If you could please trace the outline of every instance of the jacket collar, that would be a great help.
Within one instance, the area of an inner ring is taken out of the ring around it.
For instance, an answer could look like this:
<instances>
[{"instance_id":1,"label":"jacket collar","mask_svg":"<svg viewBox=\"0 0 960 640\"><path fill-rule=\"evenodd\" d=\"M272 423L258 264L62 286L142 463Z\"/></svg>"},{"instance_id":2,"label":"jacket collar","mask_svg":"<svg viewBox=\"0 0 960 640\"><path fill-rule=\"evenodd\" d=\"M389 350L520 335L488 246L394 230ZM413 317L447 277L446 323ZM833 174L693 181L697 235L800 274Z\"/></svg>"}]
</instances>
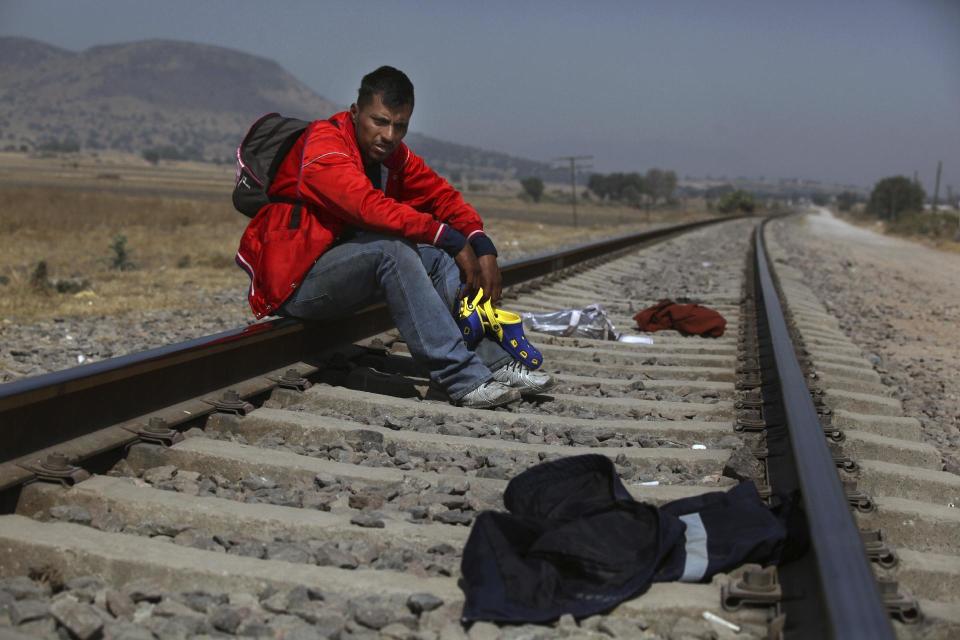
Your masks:
<instances>
[{"instance_id":1,"label":"jacket collar","mask_svg":"<svg viewBox=\"0 0 960 640\"><path fill-rule=\"evenodd\" d=\"M342 111L331 116L328 120L341 131L343 136L349 147L355 153L355 157L362 163L360 151L357 143L356 132L352 117L349 111ZM409 151L405 143L401 142L393 154L382 163L388 169L392 171L396 170L403 166L407 158Z\"/></svg>"}]
</instances>

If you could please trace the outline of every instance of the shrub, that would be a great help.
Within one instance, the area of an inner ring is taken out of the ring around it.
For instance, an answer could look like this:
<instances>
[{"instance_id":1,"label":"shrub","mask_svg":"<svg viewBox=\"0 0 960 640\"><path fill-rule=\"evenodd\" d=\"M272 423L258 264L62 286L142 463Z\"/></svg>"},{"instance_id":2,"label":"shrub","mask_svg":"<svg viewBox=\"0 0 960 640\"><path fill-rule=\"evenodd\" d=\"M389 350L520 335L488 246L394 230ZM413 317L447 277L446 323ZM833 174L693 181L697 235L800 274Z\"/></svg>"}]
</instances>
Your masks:
<instances>
[{"instance_id":1,"label":"shrub","mask_svg":"<svg viewBox=\"0 0 960 640\"><path fill-rule=\"evenodd\" d=\"M111 261L111 268L123 271L132 270L134 266L130 259L130 255L127 246L127 240L126 236L118 234L113 239L113 241L109 248L112 252Z\"/></svg>"},{"instance_id":2,"label":"shrub","mask_svg":"<svg viewBox=\"0 0 960 640\"><path fill-rule=\"evenodd\" d=\"M868 212L882 219L889 220L896 220L904 211L918 211L922 209L925 194L922 187L905 176L895 176L881 179L875 186L871 193L867 208Z\"/></svg>"},{"instance_id":3,"label":"shrub","mask_svg":"<svg viewBox=\"0 0 960 640\"><path fill-rule=\"evenodd\" d=\"M887 226L889 231L902 235L923 236L938 239L951 239L958 228L957 214L949 213L912 211L903 213L895 220L889 222Z\"/></svg>"},{"instance_id":4,"label":"shrub","mask_svg":"<svg viewBox=\"0 0 960 640\"><path fill-rule=\"evenodd\" d=\"M80 151L80 143L75 139L70 138L62 140L49 140L37 145L36 150L42 152L65 153L74 153Z\"/></svg>"},{"instance_id":5,"label":"shrub","mask_svg":"<svg viewBox=\"0 0 960 640\"><path fill-rule=\"evenodd\" d=\"M520 181L525 193L530 196L534 202L539 202L544 192L544 183L539 177L527 177Z\"/></svg>"},{"instance_id":6,"label":"shrub","mask_svg":"<svg viewBox=\"0 0 960 640\"><path fill-rule=\"evenodd\" d=\"M854 205L861 200L859 195L850 191L843 191L837 197L837 205L839 210L845 212L850 211Z\"/></svg>"},{"instance_id":7,"label":"shrub","mask_svg":"<svg viewBox=\"0 0 960 640\"><path fill-rule=\"evenodd\" d=\"M156 164L161 160L192 160L203 161L203 156L201 151L198 147L189 145L183 146L167 145L144 149L141 153L142 157L152 164Z\"/></svg>"},{"instance_id":8,"label":"shrub","mask_svg":"<svg viewBox=\"0 0 960 640\"><path fill-rule=\"evenodd\" d=\"M720 213L733 213L738 211L746 213L752 213L755 209L755 203L752 194L743 190L735 190L721 197L717 203L716 208Z\"/></svg>"},{"instance_id":9,"label":"shrub","mask_svg":"<svg viewBox=\"0 0 960 640\"><path fill-rule=\"evenodd\" d=\"M48 266L45 260L41 260L37 264L35 268L31 273L29 281L30 288L39 293L46 293L50 291L51 285L48 273Z\"/></svg>"}]
</instances>

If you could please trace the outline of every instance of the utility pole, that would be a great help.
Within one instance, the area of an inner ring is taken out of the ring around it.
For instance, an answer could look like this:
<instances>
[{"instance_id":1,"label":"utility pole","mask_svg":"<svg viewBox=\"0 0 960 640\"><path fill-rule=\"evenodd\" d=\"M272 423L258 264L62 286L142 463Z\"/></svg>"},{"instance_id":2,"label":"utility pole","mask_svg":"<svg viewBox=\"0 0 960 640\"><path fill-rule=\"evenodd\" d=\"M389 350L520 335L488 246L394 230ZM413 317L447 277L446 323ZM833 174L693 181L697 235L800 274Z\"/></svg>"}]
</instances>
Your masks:
<instances>
[{"instance_id":1,"label":"utility pole","mask_svg":"<svg viewBox=\"0 0 960 640\"><path fill-rule=\"evenodd\" d=\"M578 161L593 160L593 155L582 155L580 156L565 156L554 159L555 162L568 162L570 168L571 190L571 199L573 219L573 224L575 228L578 226L576 203L576 174ZM590 167L579 166L580 169L590 168Z\"/></svg>"},{"instance_id":2,"label":"utility pole","mask_svg":"<svg viewBox=\"0 0 960 640\"><path fill-rule=\"evenodd\" d=\"M941 175L942 167L942 161L938 161L935 183L935 186L933 198L932 209L935 214L937 212L938 204L939 191Z\"/></svg>"},{"instance_id":3,"label":"utility pole","mask_svg":"<svg viewBox=\"0 0 960 640\"><path fill-rule=\"evenodd\" d=\"M952 185L947 185L947 200L951 210L958 206L958 202ZM957 211L958 220L958 224L954 239L955 242L960 242L960 211Z\"/></svg>"}]
</instances>

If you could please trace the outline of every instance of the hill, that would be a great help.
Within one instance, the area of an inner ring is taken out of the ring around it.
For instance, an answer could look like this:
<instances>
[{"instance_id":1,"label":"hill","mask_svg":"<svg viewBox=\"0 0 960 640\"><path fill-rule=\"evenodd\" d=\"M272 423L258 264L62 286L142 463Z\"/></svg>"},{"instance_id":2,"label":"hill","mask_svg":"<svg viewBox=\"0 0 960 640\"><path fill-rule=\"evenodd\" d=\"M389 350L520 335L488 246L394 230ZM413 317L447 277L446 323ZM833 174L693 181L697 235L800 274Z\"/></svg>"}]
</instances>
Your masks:
<instances>
[{"instance_id":1,"label":"hill","mask_svg":"<svg viewBox=\"0 0 960 640\"><path fill-rule=\"evenodd\" d=\"M324 117L344 108L316 93L272 60L221 47L169 40L154 40L93 47L81 52L72 52L30 39L0 36L0 148L37 150L112 149L138 153L150 149L165 149L185 158L232 162L233 151L249 125L258 115L271 111L304 118ZM537 175L546 178L562 176L546 164L411 133L407 142L441 172L491 178Z\"/></svg>"}]
</instances>

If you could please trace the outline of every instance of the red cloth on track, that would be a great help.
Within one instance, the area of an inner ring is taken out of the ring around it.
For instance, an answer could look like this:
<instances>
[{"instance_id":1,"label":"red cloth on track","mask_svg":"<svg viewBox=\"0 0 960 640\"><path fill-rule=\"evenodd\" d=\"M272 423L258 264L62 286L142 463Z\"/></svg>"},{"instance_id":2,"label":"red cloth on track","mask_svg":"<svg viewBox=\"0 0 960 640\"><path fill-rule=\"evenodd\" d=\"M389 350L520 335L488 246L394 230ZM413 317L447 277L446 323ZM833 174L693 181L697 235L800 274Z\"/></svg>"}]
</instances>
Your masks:
<instances>
[{"instance_id":1,"label":"red cloth on track","mask_svg":"<svg viewBox=\"0 0 960 640\"><path fill-rule=\"evenodd\" d=\"M661 300L658 304L641 311L634 316L638 329L651 332L667 329L673 329L688 335L698 335L710 337L719 337L723 335L726 325L726 321L721 314L716 311L697 304L679 304L669 300Z\"/></svg>"}]
</instances>

